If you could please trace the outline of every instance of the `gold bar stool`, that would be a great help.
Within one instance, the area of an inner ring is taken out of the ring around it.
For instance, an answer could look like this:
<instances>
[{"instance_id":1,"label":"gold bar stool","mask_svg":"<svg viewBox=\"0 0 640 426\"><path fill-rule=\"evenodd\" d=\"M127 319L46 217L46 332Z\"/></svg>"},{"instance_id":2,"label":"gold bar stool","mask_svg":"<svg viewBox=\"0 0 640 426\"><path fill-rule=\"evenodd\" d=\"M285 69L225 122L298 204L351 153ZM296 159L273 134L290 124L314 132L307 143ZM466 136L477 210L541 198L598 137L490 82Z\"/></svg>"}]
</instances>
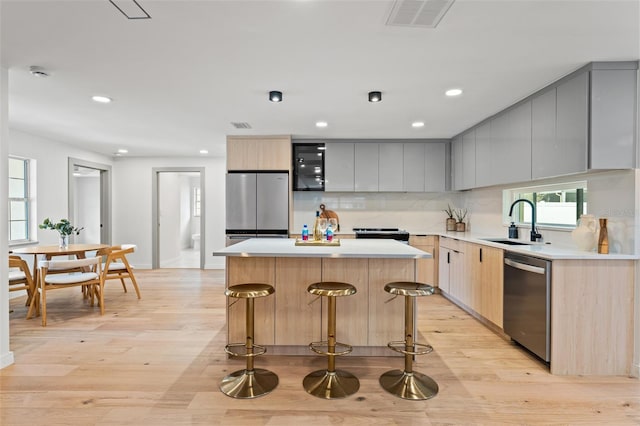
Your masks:
<instances>
[{"instance_id":1,"label":"gold bar stool","mask_svg":"<svg viewBox=\"0 0 640 426\"><path fill-rule=\"evenodd\" d=\"M265 353L267 349L263 346L254 345L254 299L258 297L265 297L275 292L274 288L268 284L256 283L248 283L231 286L225 292L225 296L246 299L246 343L231 343L225 346L225 352L233 356L246 357L246 368L232 373L225 377L220 384L220 390L228 396L241 399L255 398L271 392L278 384L279 380L276 374L268 370L254 368L254 357ZM243 347L244 352L233 351Z\"/></svg>"},{"instance_id":2,"label":"gold bar stool","mask_svg":"<svg viewBox=\"0 0 640 426\"><path fill-rule=\"evenodd\" d=\"M390 341L387 346L394 351L405 354L405 366L403 371L397 369L386 372L379 379L380 385L388 392L400 398L411 400L424 400L429 399L437 395L439 389L437 383L429 377L421 373L413 371L413 356L427 354L433 351L432 346L414 342L414 330L415 326L414 311L415 297L428 296L434 294L434 288L428 285L414 282L392 282L385 285L384 290L392 295L405 297L405 341Z\"/></svg>"},{"instance_id":3,"label":"gold bar stool","mask_svg":"<svg viewBox=\"0 0 640 426\"><path fill-rule=\"evenodd\" d=\"M328 366L326 370L318 370L307 375L303 381L303 386L308 393L319 398L329 399L344 398L357 392L360 386L358 378L348 372L335 369L335 357L352 353L352 346L336 341L336 297L353 295L357 292L356 288L351 284L339 282L319 282L310 285L307 290L311 294L319 296L326 296L328 300L328 341L311 342L308 347L314 352L328 357ZM327 346L326 352L318 348Z\"/></svg>"}]
</instances>

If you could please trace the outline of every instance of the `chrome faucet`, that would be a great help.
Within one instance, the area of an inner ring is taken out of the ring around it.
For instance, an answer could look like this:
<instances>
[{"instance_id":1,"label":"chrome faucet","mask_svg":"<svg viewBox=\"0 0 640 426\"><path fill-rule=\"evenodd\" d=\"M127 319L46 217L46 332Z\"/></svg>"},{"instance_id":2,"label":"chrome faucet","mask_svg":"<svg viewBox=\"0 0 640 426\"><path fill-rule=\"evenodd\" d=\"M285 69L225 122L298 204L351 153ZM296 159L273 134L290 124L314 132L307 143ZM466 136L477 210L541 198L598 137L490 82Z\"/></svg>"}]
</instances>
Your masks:
<instances>
[{"instance_id":1,"label":"chrome faucet","mask_svg":"<svg viewBox=\"0 0 640 426\"><path fill-rule=\"evenodd\" d=\"M537 233L536 228L536 209L534 203L529 200L525 199L516 199L511 205L509 212L509 217L512 217L514 206L519 203L522 202L528 203L532 209L532 220L530 237L530 241L537 242L538 239L542 238L541 234Z\"/></svg>"}]
</instances>

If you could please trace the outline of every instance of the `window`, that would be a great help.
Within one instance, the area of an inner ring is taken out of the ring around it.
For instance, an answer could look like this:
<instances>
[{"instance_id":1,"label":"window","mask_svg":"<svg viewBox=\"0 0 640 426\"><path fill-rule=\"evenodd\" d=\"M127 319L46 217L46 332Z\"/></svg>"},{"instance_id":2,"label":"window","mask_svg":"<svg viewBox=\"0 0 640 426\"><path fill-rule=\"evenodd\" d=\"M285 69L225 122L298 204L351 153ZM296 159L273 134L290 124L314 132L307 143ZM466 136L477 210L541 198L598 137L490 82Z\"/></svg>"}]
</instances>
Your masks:
<instances>
[{"instance_id":1,"label":"window","mask_svg":"<svg viewBox=\"0 0 640 426\"><path fill-rule=\"evenodd\" d=\"M29 240L29 216L30 212L29 191L29 160L12 157L8 157L9 165L8 169L9 173L9 185L8 189L9 199L9 234L9 243Z\"/></svg>"},{"instance_id":2,"label":"window","mask_svg":"<svg viewBox=\"0 0 640 426\"><path fill-rule=\"evenodd\" d=\"M582 215L587 213L587 186L585 181L561 184L505 190L505 214L507 222L513 221L517 224L530 225L531 221L532 210L524 203L517 203L513 209L513 216L509 219L508 212L513 202L518 199L526 199L535 203L536 207L536 226L575 228L577 219Z\"/></svg>"},{"instance_id":3,"label":"window","mask_svg":"<svg viewBox=\"0 0 640 426\"><path fill-rule=\"evenodd\" d=\"M201 213L201 191L199 187L194 187L193 190L193 207L192 209L194 218L195 217L200 217Z\"/></svg>"}]
</instances>

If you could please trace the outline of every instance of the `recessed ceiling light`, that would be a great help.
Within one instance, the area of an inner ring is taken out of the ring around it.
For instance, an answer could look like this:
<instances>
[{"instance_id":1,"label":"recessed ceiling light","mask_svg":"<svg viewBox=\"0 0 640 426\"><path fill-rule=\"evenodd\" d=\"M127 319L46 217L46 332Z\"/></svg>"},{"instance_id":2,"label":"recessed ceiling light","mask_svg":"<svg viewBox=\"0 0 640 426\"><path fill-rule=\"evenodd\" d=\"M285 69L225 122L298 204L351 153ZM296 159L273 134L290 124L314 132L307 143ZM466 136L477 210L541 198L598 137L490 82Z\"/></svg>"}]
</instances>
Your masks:
<instances>
[{"instance_id":1,"label":"recessed ceiling light","mask_svg":"<svg viewBox=\"0 0 640 426\"><path fill-rule=\"evenodd\" d=\"M208 154L209 152L208 150L204 149L203 149L198 152L201 154Z\"/></svg>"},{"instance_id":2,"label":"recessed ceiling light","mask_svg":"<svg viewBox=\"0 0 640 426\"><path fill-rule=\"evenodd\" d=\"M412 123L412 127L417 128L419 128L424 127L425 123L421 121L417 121Z\"/></svg>"},{"instance_id":3,"label":"recessed ceiling light","mask_svg":"<svg viewBox=\"0 0 640 426\"><path fill-rule=\"evenodd\" d=\"M324 121L319 121L314 125L319 128L326 128L328 125L328 123Z\"/></svg>"},{"instance_id":4,"label":"recessed ceiling light","mask_svg":"<svg viewBox=\"0 0 640 426\"><path fill-rule=\"evenodd\" d=\"M450 89L445 92L446 96L452 97L461 95L463 93L462 89L456 88L452 89Z\"/></svg>"},{"instance_id":5,"label":"recessed ceiling light","mask_svg":"<svg viewBox=\"0 0 640 426\"><path fill-rule=\"evenodd\" d=\"M123 154L129 153L128 152L128 150L126 149L118 149L118 153Z\"/></svg>"},{"instance_id":6,"label":"recessed ceiling light","mask_svg":"<svg viewBox=\"0 0 640 426\"><path fill-rule=\"evenodd\" d=\"M37 66L30 66L30 72L33 76L38 77L45 78L49 76L49 74L45 71L43 67Z\"/></svg>"},{"instance_id":7,"label":"recessed ceiling light","mask_svg":"<svg viewBox=\"0 0 640 426\"><path fill-rule=\"evenodd\" d=\"M112 102L112 99L108 97L104 96L96 95L94 96L92 96L92 100L99 103L108 103Z\"/></svg>"}]
</instances>

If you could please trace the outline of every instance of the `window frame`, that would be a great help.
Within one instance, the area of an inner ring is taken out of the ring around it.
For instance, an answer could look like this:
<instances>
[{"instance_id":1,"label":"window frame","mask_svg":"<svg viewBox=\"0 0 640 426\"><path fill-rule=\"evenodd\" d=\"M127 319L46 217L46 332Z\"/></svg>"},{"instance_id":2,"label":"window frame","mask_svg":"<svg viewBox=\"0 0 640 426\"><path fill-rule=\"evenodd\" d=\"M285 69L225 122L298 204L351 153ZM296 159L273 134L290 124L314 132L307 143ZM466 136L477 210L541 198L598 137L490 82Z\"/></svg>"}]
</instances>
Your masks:
<instances>
[{"instance_id":1,"label":"window frame","mask_svg":"<svg viewBox=\"0 0 640 426\"><path fill-rule=\"evenodd\" d=\"M577 220L584 213L585 206L588 202L584 197L585 192L588 197L588 190L587 181L574 181L562 183L513 188L503 190L503 225L508 226L513 221L517 226L524 227L531 227L531 222L523 220L524 211L522 202L514 207L513 217L509 217L509 210L512 203L522 194L536 194L544 192L576 191L577 198L575 211L576 217L574 223L554 223L536 222L536 228L541 229L564 230L570 231L576 228ZM538 206L538 202L536 202L536 210L539 211Z\"/></svg>"},{"instance_id":2,"label":"window frame","mask_svg":"<svg viewBox=\"0 0 640 426\"><path fill-rule=\"evenodd\" d=\"M31 220L32 216L31 183L31 175L32 165L30 159L8 155L8 161L17 160L23 162L24 177L23 181L24 187L24 197L8 197L8 220L7 224L8 228L8 245L13 246L22 244L32 242L32 229L31 231L32 224ZM11 227L12 223L18 220L12 220L11 203L15 201L22 202L25 204L25 239L11 239ZM14 178L8 176L8 183Z\"/></svg>"},{"instance_id":3,"label":"window frame","mask_svg":"<svg viewBox=\"0 0 640 426\"><path fill-rule=\"evenodd\" d=\"M201 215L201 188L196 186L194 188L193 186L192 197L193 197L192 204L192 216L195 217L200 217Z\"/></svg>"}]
</instances>

